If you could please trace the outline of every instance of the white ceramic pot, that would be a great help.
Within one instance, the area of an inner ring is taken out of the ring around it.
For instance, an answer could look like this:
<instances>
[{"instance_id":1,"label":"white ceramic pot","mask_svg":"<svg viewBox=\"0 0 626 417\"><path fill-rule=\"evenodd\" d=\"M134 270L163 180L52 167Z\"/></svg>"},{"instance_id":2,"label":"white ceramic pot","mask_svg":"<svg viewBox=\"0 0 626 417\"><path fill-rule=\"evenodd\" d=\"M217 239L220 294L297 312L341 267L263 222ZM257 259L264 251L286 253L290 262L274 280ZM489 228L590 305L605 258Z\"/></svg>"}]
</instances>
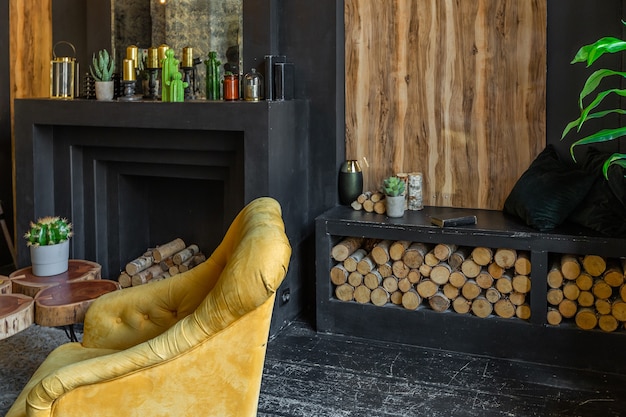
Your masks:
<instances>
[{"instance_id":1,"label":"white ceramic pot","mask_svg":"<svg viewBox=\"0 0 626 417\"><path fill-rule=\"evenodd\" d=\"M103 101L109 101L113 100L114 94L114 81L96 81L95 84L96 99Z\"/></svg>"},{"instance_id":2,"label":"white ceramic pot","mask_svg":"<svg viewBox=\"0 0 626 417\"><path fill-rule=\"evenodd\" d=\"M385 196L386 206L386 213L388 217L401 217L404 215L405 207L405 196L397 196L393 197L389 196Z\"/></svg>"},{"instance_id":3,"label":"white ceramic pot","mask_svg":"<svg viewBox=\"0 0 626 417\"><path fill-rule=\"evenodd\" d=\"M68 270L69 250L69 240L55 245L34 246L30 246L31 261L33 273L36 276L50 276L60 274Z\"/></svg>"}]
</instances>

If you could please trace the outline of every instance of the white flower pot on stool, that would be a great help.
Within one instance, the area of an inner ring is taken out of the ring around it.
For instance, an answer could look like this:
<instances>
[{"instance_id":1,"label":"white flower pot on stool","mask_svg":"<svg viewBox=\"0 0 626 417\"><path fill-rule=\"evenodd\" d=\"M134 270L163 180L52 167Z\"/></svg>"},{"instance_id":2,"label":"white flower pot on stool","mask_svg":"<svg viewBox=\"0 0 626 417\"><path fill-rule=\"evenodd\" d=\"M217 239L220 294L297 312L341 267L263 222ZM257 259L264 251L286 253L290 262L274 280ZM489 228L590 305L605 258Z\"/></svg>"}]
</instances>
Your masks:
<instances>
[{"instance_id":1,"label":"white flower pot on stool","mask_svg":"<svg viewBox=\"0 0 626 417\"><path fill-rule=\"evenodd\" d=\"M61 243L53 245L34 246L30 246L31 262L33 275L38 276L50 276L60 274L68 270L69 250L69 239Z\"/></svg>"}]
</instances>

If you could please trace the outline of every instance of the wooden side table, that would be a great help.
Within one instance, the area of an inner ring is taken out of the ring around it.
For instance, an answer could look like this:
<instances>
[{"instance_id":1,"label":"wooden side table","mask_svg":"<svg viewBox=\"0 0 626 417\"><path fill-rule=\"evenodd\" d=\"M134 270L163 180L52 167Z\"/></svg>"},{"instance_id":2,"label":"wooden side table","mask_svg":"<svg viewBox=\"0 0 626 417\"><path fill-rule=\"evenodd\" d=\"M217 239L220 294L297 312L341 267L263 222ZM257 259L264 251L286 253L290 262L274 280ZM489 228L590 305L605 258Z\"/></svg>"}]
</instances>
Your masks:
<instances>
[{"instance_id":1,"label":"wooden side table","mask_svg":"<svg viewBox=\"0 0 626 417\"><path fill-rule=\"evenodd\" d=\"M92 261L71 259L68 264L68 271L61 274L44 277L32 275L32 266L23 268L13 272L9 276L12 282L12 292L27 295L31 297L35 297L37 293L43 289L58 285L62 283L91 280L99 280L101 277L101 265Z\"/></svg>"},{"instance_id":2,"label":"wooden side table","mask_svg":"<svg viewBox=\"0 0 626 417\"><path fill-rule=\"evenodd\" d=\"M85 314L91 303L104 294L118 290L120 287L116 281L108 280L84 280L64 283L49 287L41 290L35 297L35 323L42 326L57 327L65 327L69 332L70 341L78 341L73 330L73 324L84 322Z\"/></svg>"},{"instance_id":3,"label":"wooden side table","mask_svg":"<svg viewBox=\"0 0 626 417\"><path fill-rule=\"evenodd\" d=\"M7 277L3 276L0 276L0 294L11 294L12 292L12 284L11 280Z\"/></svg>"},{"instance_id":4,"label":"wooden side table","mask_svg":"<svg viewBox=\"0 0 626 417\"><path fill-rule=\"evenodd\" d=\"M7 338L29 327L34 321L34 302L33 298L22 294L2 294L0 297L0 339Z\"/></svg>"}]
</instances>

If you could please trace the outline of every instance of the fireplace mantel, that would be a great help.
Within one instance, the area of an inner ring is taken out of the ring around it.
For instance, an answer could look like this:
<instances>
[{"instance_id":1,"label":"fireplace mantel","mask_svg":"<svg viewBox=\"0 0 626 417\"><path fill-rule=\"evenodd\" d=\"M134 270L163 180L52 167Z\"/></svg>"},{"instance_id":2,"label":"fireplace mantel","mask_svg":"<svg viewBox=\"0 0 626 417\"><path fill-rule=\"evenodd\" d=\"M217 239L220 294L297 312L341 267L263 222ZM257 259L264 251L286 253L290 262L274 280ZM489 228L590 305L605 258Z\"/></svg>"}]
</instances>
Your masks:
<instances>
[{"instance_id":1,"label":"fireplace mantel","mask_svg":"<svg viewBox=\"0 0 626 417\"><path fill-rule=\"evenodd\" d=\"M259 196L272 196L281 203L289 238L297 255L300 245L312 230L308 204L308 103L304 101L220 102L195 101L181 103L141 102L104 102L89 100L22 99L15 102L16 220L17 236L23 234L32 219L51 214L69 217L74 225L75 236L72 240L72 257L96 261L103 266L102 276L115 279L125 264L148 247L162 243L179 230L210 253L219 242L236 213L248 202ZM290 287L291 297L301 286L299 256L294 256L285 285ZM18 245L18 267L29 265L29 257L25 245Z\"/></svg>"}]
</instances>

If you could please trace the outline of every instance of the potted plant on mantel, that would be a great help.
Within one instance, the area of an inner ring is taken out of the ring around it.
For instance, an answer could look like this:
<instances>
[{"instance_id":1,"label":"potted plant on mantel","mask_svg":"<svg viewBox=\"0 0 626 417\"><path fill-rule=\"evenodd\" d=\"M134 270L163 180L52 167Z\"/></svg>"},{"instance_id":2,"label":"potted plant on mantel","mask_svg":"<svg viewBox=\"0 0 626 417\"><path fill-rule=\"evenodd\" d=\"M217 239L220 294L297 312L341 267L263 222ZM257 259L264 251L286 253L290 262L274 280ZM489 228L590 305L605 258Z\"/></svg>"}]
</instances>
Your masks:
<instances>
[{"instance_id":1,"label":"potted plant on mantel","mask_svg":"<svg viewBox=\"0 0 626 417\"><path fill-rule=\"evenodd\" d=\"M106 49L98 51L97 57L94 52L90 68L90 72L95 81L96 100L100 100L109 101L113 99L114 95L114 82L112 78L115 70L115 60Z\"/></svg>"},{"instance_id":2,"label":"potted plant on mantel","mask_svg":"<svg viewBox=\"0 0 626 417\"><path fill-rule=\"evenodd\" d=\"M383 180L383 190L386 196L385 198L386 204L386 212L388 217L401 217L404 215L405 205L405 198L404 194L405 188L405 184L403 180L396 176L392 176Z\"/></svg>"},{"instance_id":3,"label":"potted plant on mantel","mask_svg":"<svg viewBox=\"0 0 626 417\"><path fill-rule=\"evenodd\" d=\"M24 236L30 249L32 269L33 275L40 276L48 276L60 274L68 270L69 250L69 241L72 236L72 225L65 219L50 216L38 219L37 223L31 222L31 228Z\"/></svg>"},{"instance_id":4,"label":"potted plant on mantel","mask_svg":"<svg viewBox=\"0 0 626 417\"><path fill-rule=\"evenodd\" d=\"M617 114L622 115L626 114L626 109L612 109L593 112L608 95L615 94L626 98L626 89L613 88L600 91L597 95L586 107L582 101L597 89L604 78L612 76L618 76L626 78L626 72L615 71L608 69L599 69L590 75L586 81L580 93L578 102L581 116L567 125L562 134L561 140L575 127L578 133L585 122L590 119L601 118L610 114ZM577 63L586 62L588 68L599 58L606 53L616 53L626 50L626 41L612 37L603 37L595 42L581 47L571 63ZM576 141L570 145L571 158L575 161L574 148L579 145L590 145L615 140L626 136L626 126L601 130ZM608 179L608 171L611 165L618 165L626 170L626 153L613 153L604 163L602 169L604 177ZM625 26L626 22L622 21Z\"/></svg>"}]
</instances>

